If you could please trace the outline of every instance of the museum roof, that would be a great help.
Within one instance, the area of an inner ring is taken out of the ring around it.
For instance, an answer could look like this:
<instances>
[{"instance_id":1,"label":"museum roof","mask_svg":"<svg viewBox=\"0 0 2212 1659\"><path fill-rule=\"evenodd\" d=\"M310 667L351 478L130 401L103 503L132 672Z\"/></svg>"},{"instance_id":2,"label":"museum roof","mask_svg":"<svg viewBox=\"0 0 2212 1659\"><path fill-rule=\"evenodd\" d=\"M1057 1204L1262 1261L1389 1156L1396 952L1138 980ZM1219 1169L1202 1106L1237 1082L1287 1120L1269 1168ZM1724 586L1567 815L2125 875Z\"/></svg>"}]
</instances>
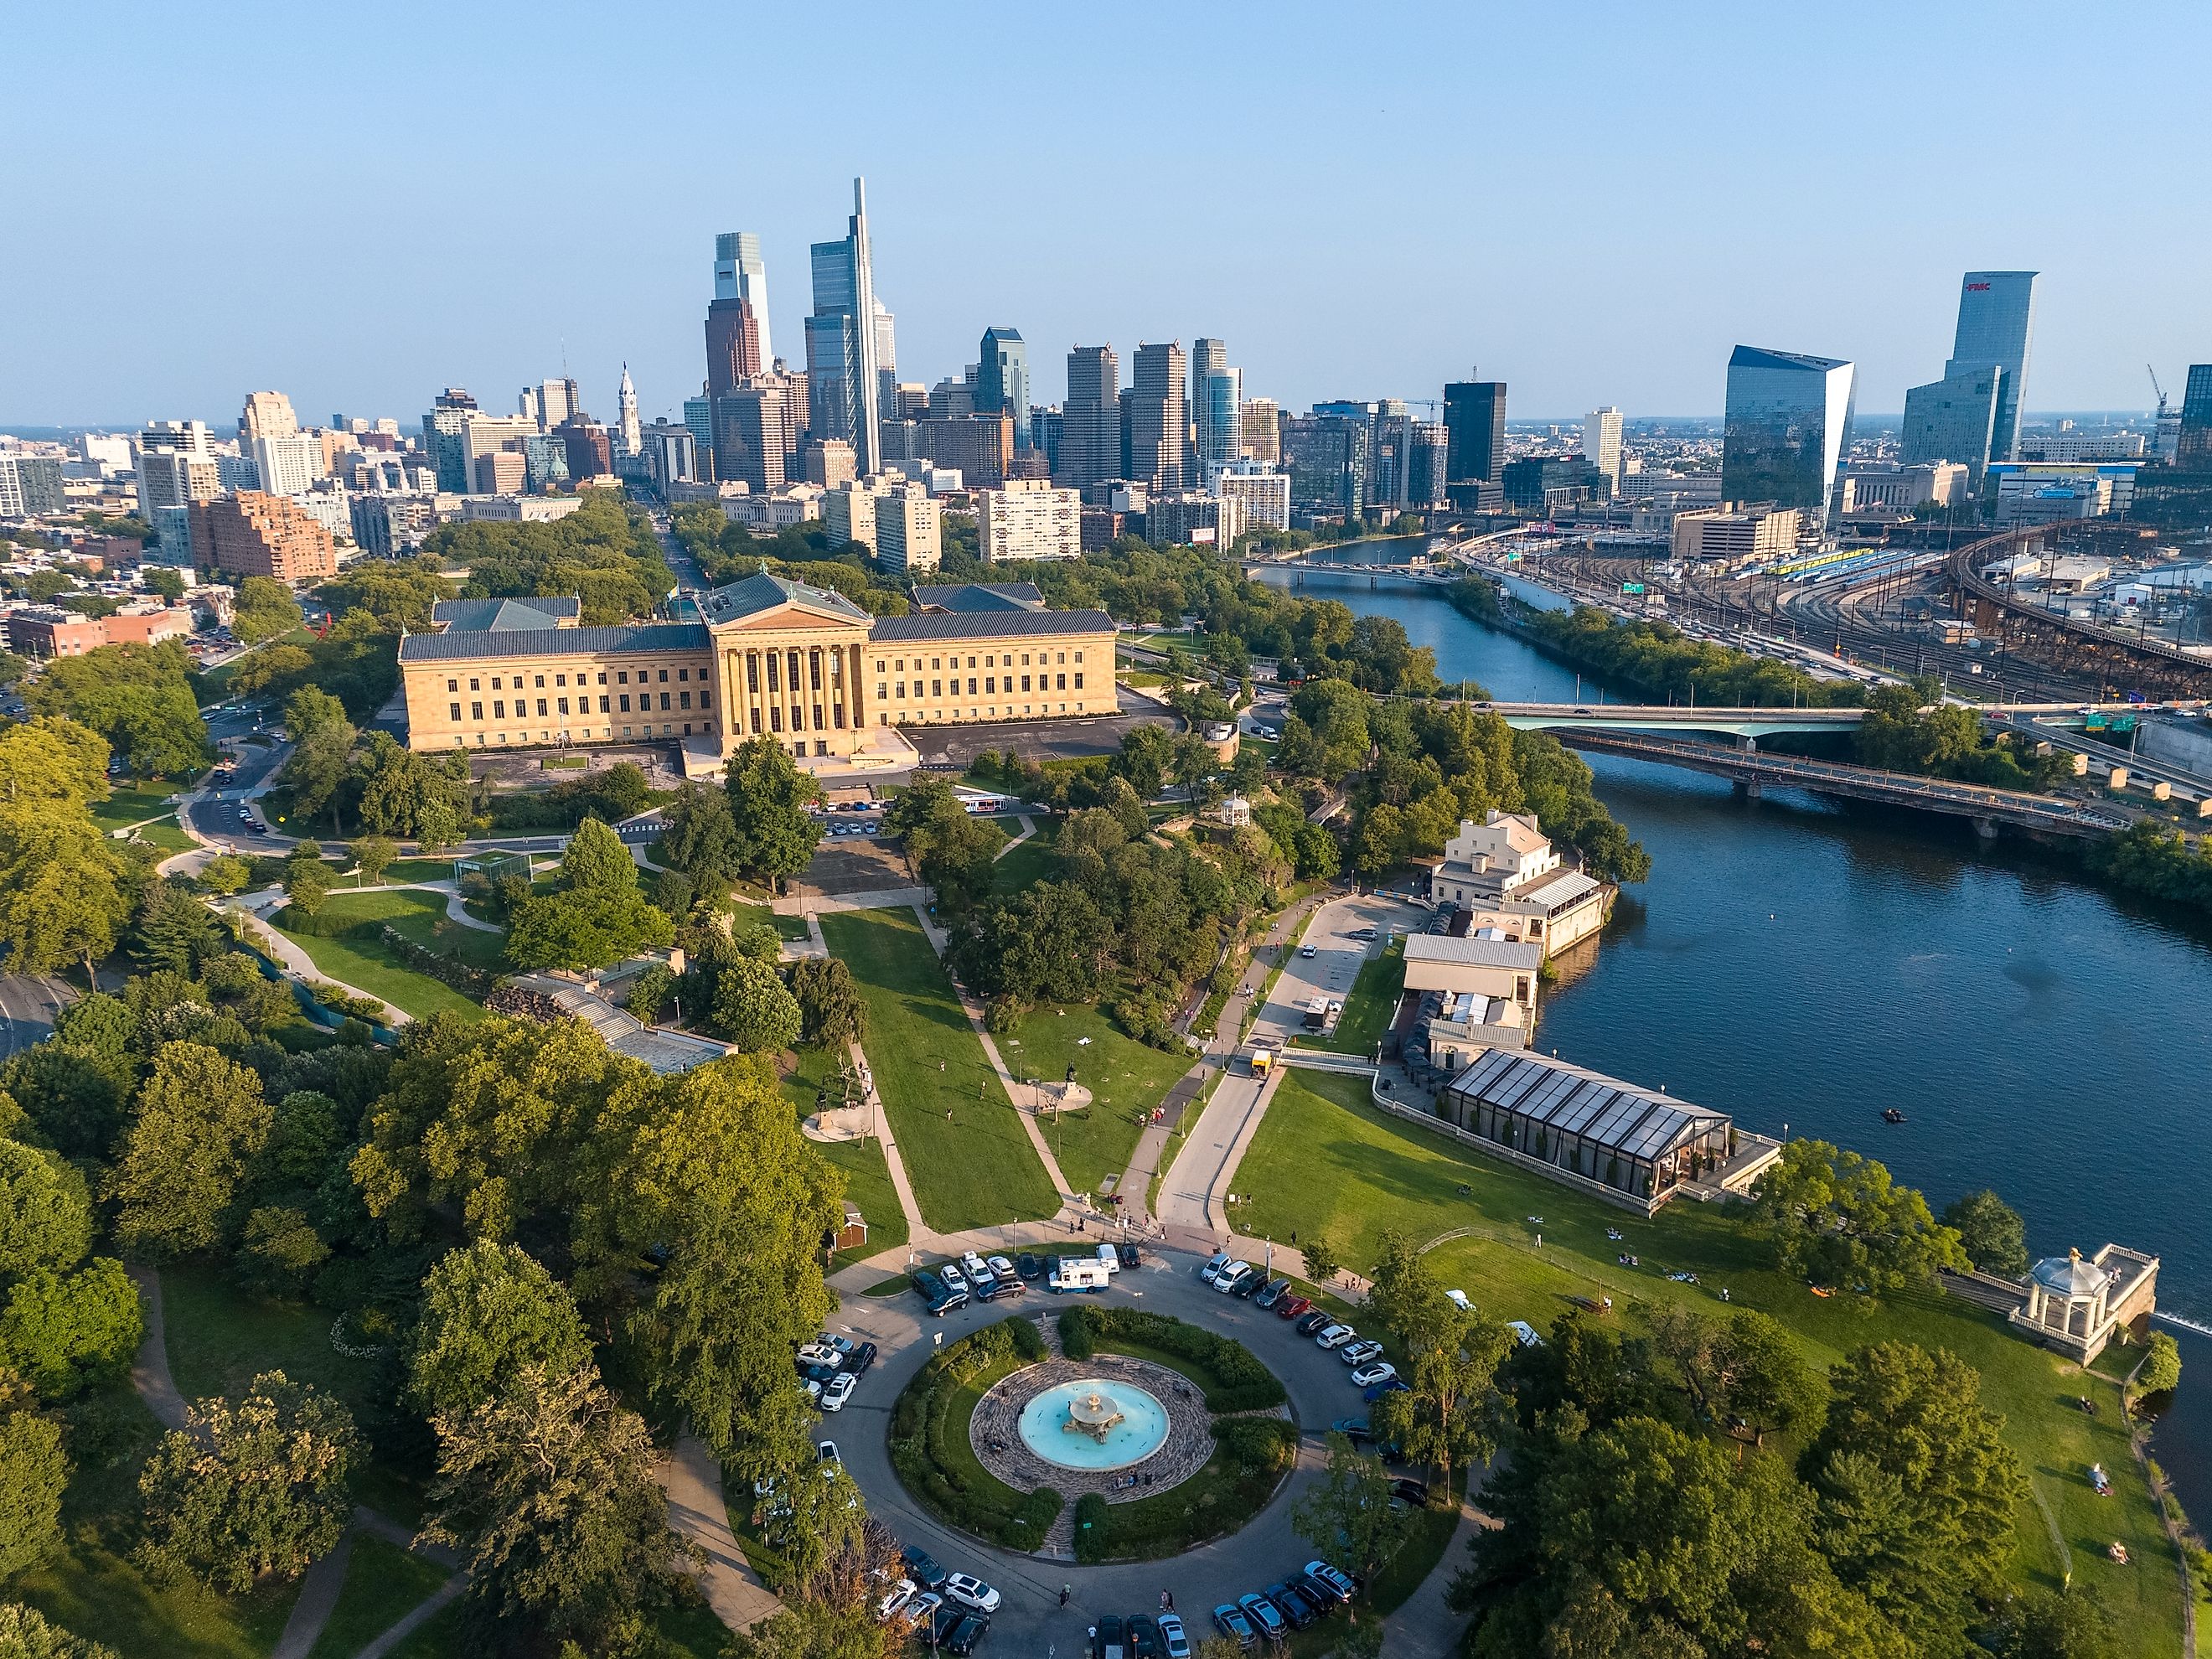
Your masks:
<instances>
[{"instance_id":1,"label":"museum roof","mask_svg":"<svg viewBox=\"0 0 2212 1659\"><path fill-rule=\"evenodd\" d=\"M662 623L611 627L455 631L408 635L401 640L398 658L401 663L446 660L702 651L710 647L708 629L699 624Z\"/></svg>"},{"instance_id":2,"label":"museum roof","mask_svg":"<svg viewBox=\"0 0 2212 1659\"><path fill-rule=\"evenodd\" d=\"M433 606L433 620L452 632L523 631L555 628L564 619L572 621L580 616L580 598L564 596L456 599L439 601Z\"/></svg>"},{"instance_id":3,"label":"museum roof","mask_svg":"<svg viewBox=\"0 0 2212 1659\"><path fill-rule=\"evenodd\" d=\"M922 609L953 612L1000 612L1017 610L1037 611L1045 608L1041 591L1031 582L936 585L919 584L913 588L913 602Z\"/></svg>"},{"instance_id":4,"label":"museum roof","mask_svg":"<svg viewBox=\"0 0 2212 1659\"><path fill-rule=\"evenodd\" d=\"M788 605L844 621L867 623L870 614L842 594L771 574L764 568L756 574L705 592L698 600L701 614L708 626L727 624Z\"/></svg>"},{"instance_id":5,"label":"museum roof","mask_svg":"<svg viewBox=\"0 0 2212 1659\"><path fill-rule=\"evenodd\" d=\"M887 643L1019 636L1046 636L1074 633L1112 635L1115 627L1110 616L1096 610L1053 611L1015 610L973 612L930 612L876 619L870 632L872 643Z\"/></svg>"}]
</instances>

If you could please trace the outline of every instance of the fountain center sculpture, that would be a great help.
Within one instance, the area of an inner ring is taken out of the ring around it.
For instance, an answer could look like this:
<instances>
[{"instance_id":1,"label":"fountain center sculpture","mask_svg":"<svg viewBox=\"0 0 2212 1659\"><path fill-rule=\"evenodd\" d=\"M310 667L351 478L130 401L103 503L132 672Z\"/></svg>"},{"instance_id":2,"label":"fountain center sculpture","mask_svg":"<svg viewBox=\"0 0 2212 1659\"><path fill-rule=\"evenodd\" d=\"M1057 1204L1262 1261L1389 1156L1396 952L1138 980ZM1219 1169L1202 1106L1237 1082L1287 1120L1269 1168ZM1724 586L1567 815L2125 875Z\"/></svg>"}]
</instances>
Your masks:
<instances>
[{"instance_id":1,"label":"fountain center sculpture","mask_svg":"<svg viewBox=\"0 0 2212 1659\"><path fill-rule=\"evenodd\" d=\"M1110 1396L1096 1389L1069 1400L1062 1431L1084 1433L1102 1443L1113 1429L1125 1419L1121 1406Z\"/></svg>"}]
</instances>

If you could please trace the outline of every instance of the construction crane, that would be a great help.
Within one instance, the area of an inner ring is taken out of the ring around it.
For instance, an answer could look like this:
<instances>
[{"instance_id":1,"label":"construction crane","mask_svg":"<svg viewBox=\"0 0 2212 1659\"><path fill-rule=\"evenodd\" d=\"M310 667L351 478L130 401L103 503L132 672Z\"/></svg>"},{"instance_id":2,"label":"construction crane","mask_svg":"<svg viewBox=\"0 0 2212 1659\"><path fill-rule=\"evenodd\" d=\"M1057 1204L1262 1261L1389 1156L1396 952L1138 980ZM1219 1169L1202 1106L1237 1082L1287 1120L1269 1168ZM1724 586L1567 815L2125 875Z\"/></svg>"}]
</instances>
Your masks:
<instances>
[{"instance_id":1,"label":"construction crane","mask_svg":"<svg viewBox=\"0 0 2212 1659\"><path fill-rule=\"evenodd\" d=\"M2147 362L2146 370L2151 380L2157 398L2157 416L2161 422L2167 414L2168 400L2159 382L2154 368Z\"/></svg>"}]
</instances>

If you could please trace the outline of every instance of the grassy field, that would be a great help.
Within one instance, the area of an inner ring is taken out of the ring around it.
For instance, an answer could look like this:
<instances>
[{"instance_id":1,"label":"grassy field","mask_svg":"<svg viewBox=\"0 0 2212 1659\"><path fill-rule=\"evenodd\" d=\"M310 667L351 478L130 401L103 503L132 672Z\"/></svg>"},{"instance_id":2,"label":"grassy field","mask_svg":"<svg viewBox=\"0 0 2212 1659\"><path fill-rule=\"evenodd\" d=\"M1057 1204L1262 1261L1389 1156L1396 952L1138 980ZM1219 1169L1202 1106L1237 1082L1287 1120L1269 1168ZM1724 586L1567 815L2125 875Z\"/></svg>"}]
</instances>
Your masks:
<instances>
[{"instance_id":1,"label":"grassy field","mask_svg":"<svg viewBox=\"0 0 2212 1659\"><path fill-rule=\"evenodd\" d=\"M1626 1326L1640 1326L1649 1308L1668 1298L1718 1313L1717 1291L1780 1319L1820 1369L1867 1342L1899 1340L1953 1351L1981 1372L1984 1403L1999 1413L2035 1492L2016 1517L2018 1577L2056 1589L2069 1571L2114 1615L2122 1653L2149 1655L2177 1652L2181 1607L2173 1557L2121 1428L2118 1384L2016 1337L1993 1315L1930 1288L1902 1293L1875 1304L1855 1297L1819 1298L1771 1269L1769 1246L1724 1209L1680 1200L1649 1222L1478 1154L1372 1108L1364 1078L1289 1073L1240 1167L1237 1190L1253 1195L1237 1218L1246 1233L1283 1239L1326 1230L1350 1267L1365 1268L1384 1231L1396 1228L1423 1242L1462 1228L1468 1234L1438 1243L1427 1260L1444 1285L1463 1289L1492 1316L1548 1328L1574 1295L1611 1294ZM2098 1499L2086 1476L2094 1462L2112 1474L2116 1495ZM2116 1566L2105 1553L2112 1540L2124 1541L2136 1565ZM1674 1284L1661 1275L1677 1268L1698 1273L1699 1285ZM2100 1407L2092 1418L2074 1403L2086 1393ZM1641 1257L1641 1271L1616 1265L1624 1251Z\"/></svg>"},{"instance_id":2,"label":"grassy field","mask_svg":"<svg viewBox=\"0 0 2212 1659\"><path fill-rule=\"evenodd\" d=\"M384 884L450 880L453 878L453 860L447 858L398 859L388 866L382 878Z\"/></svg>"},{"instance_id":3,"label":"grassy field","mask_svg":"<svg viewBox=\"0 0 2212 1659\"><path fill-rule=\"evenodd\" d=\"M879 1144L872 1139L837 1143L810 1143L846 1176L846 1198L859 1206L869 1229L868 1243L857 1250L839 1253L832 1266L841 1267L907 1243L909 1231ZM802 1119L816 1111L816 1093L825 1080L834 1077L842 1055L836 1051L803 1048L796 1051L797 1066L783 1077L781 1086Z\"/></svg>"},{"instance_id":4,"label":"grassy field","mask_svg":"<svg viewBox=\"0 0 2212 1659\"><path fill-rule=\"evenodd\" d=\"M180 787L172 783L131 784L114 782L107 799L92 804L88 809L94 824L104 832L110 832L173 813L169 802Z\"/></svg>"},{"instance_id":5,"label":"grassy field","mask_svg":"<svg viewBox=\"0 0 2212 1659\"><path fill-rule=\"evenodd\" d=\"M1027 1013L1013 1035L998 1039L1002 1057L1017 1077L1058 1083L1073 1064L1078 1081L1092 1090L1092 1104L1082 1112L1066 1115L1056 1124L1048 1114L1040 1121L1061 1169L1077 1191L1098 1193L1103 1176L1124 1173L1142 1131L1143 1120L1190 1068L1194 1058L1157 1050L1125 1037L1096 1006L1048 1005Z\"/></svg>"},{"instance_id":6,"label":"grassy field","mask_svg":"<svg viewBox=\"0 0 2212 1659\"><path fill-rule=\"evenodd\" d=\"M807 940L810 937L805 917L777 915L766 904L739 902L732 906L734 924L766 926L774 928L781 938L787 941Z\"/></svg>"},{"instance_id":7,"label":"grassy field","mask_svg":"<svg viewBox=\"0 0 2212 1659\"><path fill-rule=\"evenodd\" d=\"M301 947L323 975L354 986L420 1019L439 1012L453 1012L466 1018L483 1018L483 1006L460 993L403 964L398 956L376 938L325 938L276 929ZM420 943L430 945L436 926L444 920L442 895L408 891L351 894L340 891L326 901L325 914L356 915L362 921L388 921ZM453 952L475 951L477 965L496 965L499 937L445 922L457 941Z\"/></svg>"},{"instance_id":8,"label":"grassy field","mask_svg":"<svg viewBox=\"0 0 2212 1659\"><path fill-rule=\"evenodd\" d=\"M1369 959L1361 965L1334 1031L1325 1036L1298 1035L1292 1039L1295 1044L1373 1058L1404 988L1403 942L1393 940L1382 956Z\"/></svg>"},{"instance_id":9,"label":"grassy field","mask_svg":"<svg viewBox=\"0 0 2212 1659\"><path fill-rule=\"evenodd\" d=\"M1051 866L1054 836L1052 828L1040 823L1038 832L999 857L993 868L993 890L999 895L1012 895L1045 879Z\"/></svg>"},{"instance_id":10,"label":"grassy field","mask_svg":"<svg viewBox=\"0 0 2212 1659\"><path fill-rule=\"evenodd\" d=\"M326 912L386 923L414 943L477 968L495 972L506 970L505 936L453 921L447 913L446 895L426 891L366 892L349 896L342 890L333 893L326 904Z\"/></svg>"},{"instance_id":11,"label":"grassy field","mask_svg":"<svg viewBox=\"0 0 2212 1659\"><path fill-rule=\"evenodd\" d=\"M438 1589L449 1576L444 1568L381 1538L364 1534L355 1537L339 1600L308 1659L349 1659Z\"/></svg>"},{"instance_id":12,"label":"grassy field","mask_svg":"<svg viewBox=\"0 0 2212 1659\"><path fill-rule=\"evenodd\" d=\"M857 911L825 915L819 919L831 953L848 963L868 1005L868 1033L864 1046L923 1215L933 1229L947 1231L1052 1216L1058 1209L1057 1198L1023 1126L985 1057L942 966L909 912Z\"/></svg>"}]
</instances>

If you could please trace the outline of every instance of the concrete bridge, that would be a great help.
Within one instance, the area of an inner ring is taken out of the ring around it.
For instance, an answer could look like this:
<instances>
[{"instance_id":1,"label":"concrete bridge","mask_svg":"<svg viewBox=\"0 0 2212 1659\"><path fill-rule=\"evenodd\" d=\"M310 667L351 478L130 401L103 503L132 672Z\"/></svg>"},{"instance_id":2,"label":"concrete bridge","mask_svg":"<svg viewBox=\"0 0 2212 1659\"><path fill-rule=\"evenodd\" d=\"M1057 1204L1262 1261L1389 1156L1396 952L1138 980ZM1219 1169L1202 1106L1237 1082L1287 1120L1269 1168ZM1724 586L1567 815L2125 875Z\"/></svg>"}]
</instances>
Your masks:
<instances>
[{"instance_id":1,"label":"concrete bridge","mask_svg":"<svg viewBox=\"0 0 2212 1659\"><path fill-rule=\"evenodd\" d=\"M1855 731L1867 713L1859 707L1798 708L1734 706L1643 705L1596 702L1576 704L1493 702L1472 706L1500 715L1509 726L1520 729L1711 733L1740 738L1757 738L1773 735ZM2035 722L2039 727L2081 726L2085 704L2009 703L1976 706L1985 720L1998 724ZM2109 713L2142 713L2142 705L2117 703L2095 706Z\"/></svg>"},{"instance_id":2,"label":"concrete bridge","mask_svg":"<svg viewBox=\"0 0 2212 1659\"><path fill-rule=\"evenodd\" d=\"M2045 833L2086 837L2106 836L2126 829L2132 817L2126 811L2063 799L1929 778L1681 738L1583 726L1560 730L1560 741L1573 748L1686 768L1729 778L1754 797L1768 786L1794 787L1966 818L1984 837L1994 836L2000 824Z\"/></svg>"}]
</instances>

